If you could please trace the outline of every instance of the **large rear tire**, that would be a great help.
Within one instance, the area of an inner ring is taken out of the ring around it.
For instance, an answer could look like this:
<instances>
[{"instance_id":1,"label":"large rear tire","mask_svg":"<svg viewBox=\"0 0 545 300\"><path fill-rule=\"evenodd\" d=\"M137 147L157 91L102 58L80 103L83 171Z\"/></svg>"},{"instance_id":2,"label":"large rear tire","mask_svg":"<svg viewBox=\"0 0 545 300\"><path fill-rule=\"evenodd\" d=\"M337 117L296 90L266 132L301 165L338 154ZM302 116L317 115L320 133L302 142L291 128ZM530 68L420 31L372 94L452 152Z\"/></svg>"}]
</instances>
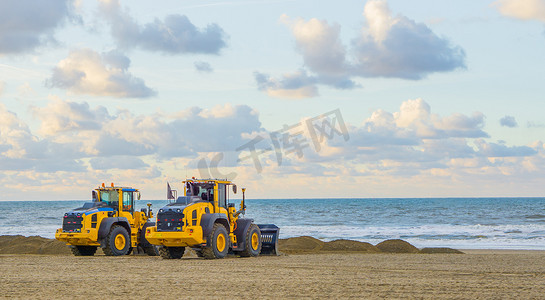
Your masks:
<instances>
[{"instance_id":1,"label":"large rear tire","mask_svg":"<svg viewBox=\"0 0 545 300\"><path fill-rule=\"evenodd\" d=\"M95 246L71 246L71 252L76 256L92 256L96 253L97 247Z\"/></svg>"},{"instance_id":2,"label":"large rear tire","mask_svg":"<svg viewBox=\"0 0 545 300\"><path fill-rule=\"evenodd\" d=\"M226 229L223 225L219 223L215 223L213 227L212 231L208 237L207 240L210 246L203 248L202 252L203 256L207 259L224 258L227 254L229 250L229 238L228 233Z\"/></svg>"},{"instance_id":3,"label":"large rear tire","mask_svg":"<svg viewBox=\"0 0 545 300\"><path fill-rule=\"evenodd\" d=\"M126 229L123 226L113 225L106 239L106 243L103 249L104 254L108 256L119 256L128 254L131 242L129 235Z\"/></svg>"},{"instance_id":4,"label":"large rear tire","mask_svg":"<svg viewBox=\"0 0 545 300\"><path fill-rule=\"evenodd\" d=\"M259 255L262 247L261 234L259 227L255 224L252 223L249 227L245 235L245 245L244 250L240 252L240 257L255 257Z\"/></svg>"},{"instance_id":5,"label":"large rear tire","mask_svg":"<svg viewBox=\"0 0 545 300\"><path fill-rule=\"evenodd\" d=\"M164 259L181 259L185 251L185 247L169 247L163 246L159 248L159 255Z\"/></svg>"}]
</instances>

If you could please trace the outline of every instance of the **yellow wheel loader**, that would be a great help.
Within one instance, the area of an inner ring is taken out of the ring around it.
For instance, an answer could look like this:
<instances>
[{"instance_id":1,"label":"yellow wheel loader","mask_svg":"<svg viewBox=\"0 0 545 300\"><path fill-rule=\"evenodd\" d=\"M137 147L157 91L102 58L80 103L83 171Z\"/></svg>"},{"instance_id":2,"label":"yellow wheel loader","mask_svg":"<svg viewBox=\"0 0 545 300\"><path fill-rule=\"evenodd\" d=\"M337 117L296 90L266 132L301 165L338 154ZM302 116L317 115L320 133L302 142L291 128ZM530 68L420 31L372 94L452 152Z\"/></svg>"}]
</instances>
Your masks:
<instances>
[{"instance_id":1,"label":"yellow wheel loader","mask_svg":"<svg viewBox=\"0 0 545 300\"><path fill-rule=\"evenodd\" d=\"M93 201L86 203L82 206L64 214L62 228L56 229L55 238L69 245L73 254L77 256L93 256L99 246L105 254L111 256L129 255L133 249L140 249L149 255L153 256L157 255L157 248L149 243L145 237L145 232L148 227L156 225L149 220L153 217L150 203L147 209L143 208L139 211L135 211L135 199L140 200L140 190L127 187L116 187L112 182L111 187L106 187L103 182L102 186L92 191Z\"/></svg>"},{"instance_id":2,"label":"yellow wheel loader","mask_svg":"<svg viewBox=\"0 0 545 300\"><path fill-rule=\"evenodd\" d=\"M182 257L186 247L194 248L198 256L210 259L217 258L223 258L229 253L236 254L243 257L256 256L260 254L276 254L279 232L279 228L272 224L256 225L251 218L243 218L246 209L245 200L245 188L242 189L243 195L239 210L237 211L234 203L229 203L229 186L235 194L238 187L228 180L210 179L192 179L184 181L184 195L158 210L156 225L148 227L145 234L146 239L152 244L159 246L159 254L166 259L176 259Z\"/></svg>"}]
</instances>

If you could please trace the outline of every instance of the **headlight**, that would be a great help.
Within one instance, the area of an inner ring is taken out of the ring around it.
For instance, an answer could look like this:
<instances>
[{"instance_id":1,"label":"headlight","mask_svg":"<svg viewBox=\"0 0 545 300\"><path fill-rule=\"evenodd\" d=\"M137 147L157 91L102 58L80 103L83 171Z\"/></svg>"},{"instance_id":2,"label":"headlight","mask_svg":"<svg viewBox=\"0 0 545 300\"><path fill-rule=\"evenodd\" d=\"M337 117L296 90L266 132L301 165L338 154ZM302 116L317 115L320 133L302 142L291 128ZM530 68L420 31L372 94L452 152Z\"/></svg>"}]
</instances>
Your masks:
<instances>
[{"instance_id":1,"label":"headlight","mask_svg":"<svg viewBox=\"0 0 545 300\"><path fill-rule=\"evenodd\" d=\"M163 212L163 209L160 209L159 212Z\"/></svg>"},{"instance_id":2,"label":"headlight","mask_svg":"<svg viewBox=\"0 0 545 300\"><path fill-rule=\"evenodd\" d=\"M180 212L181 212L181 209L178 209L175 211Z\"/></svg>"}]
</instances>

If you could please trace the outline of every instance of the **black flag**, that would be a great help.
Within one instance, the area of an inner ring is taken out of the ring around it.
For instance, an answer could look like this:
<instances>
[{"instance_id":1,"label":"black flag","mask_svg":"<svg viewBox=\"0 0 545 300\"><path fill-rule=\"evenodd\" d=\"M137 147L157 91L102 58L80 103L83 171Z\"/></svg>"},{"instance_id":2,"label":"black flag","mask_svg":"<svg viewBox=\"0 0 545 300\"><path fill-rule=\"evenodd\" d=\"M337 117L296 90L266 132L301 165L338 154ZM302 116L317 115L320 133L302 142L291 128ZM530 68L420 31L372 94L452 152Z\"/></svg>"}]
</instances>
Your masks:
<instances>
[{"instance_id":1,"label":"black flag","mask_svg":"<svg viewBox=\"0 0 545 300\"><path fill-rule=\"evenodd\" d=\"M172 190L168 182L167 183L167 200L174 200L175 198Z\"/></svg>"}]
</instances>

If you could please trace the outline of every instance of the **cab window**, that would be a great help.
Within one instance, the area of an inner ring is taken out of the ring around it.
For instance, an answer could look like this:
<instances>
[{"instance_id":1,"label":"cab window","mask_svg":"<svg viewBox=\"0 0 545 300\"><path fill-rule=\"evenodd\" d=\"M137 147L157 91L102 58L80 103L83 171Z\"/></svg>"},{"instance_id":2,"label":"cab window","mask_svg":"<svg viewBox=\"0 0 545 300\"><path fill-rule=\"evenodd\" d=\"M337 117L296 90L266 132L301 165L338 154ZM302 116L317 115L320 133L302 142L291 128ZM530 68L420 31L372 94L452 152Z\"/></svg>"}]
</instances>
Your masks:
<instances>
[{"instance_id":1,"label":"cab window","mask_svg":"<svg viewBox=\"0 0 545 300\"><path fill-rule=\"evenodd\" d=\"M133 196L133 192L129 192L125 191L123 193L123 211L128 211L132 212L133 210L133 202L134 198Z\"/></svg>"},{"instance_id":2,"label":"cab window","mask_svg":"<svg viewBox=\"0 0 545 300\"><path fill-rule=\"evenodd\" d=\"M105 203L109 206L113 206L111 207L117 208L118 202L118 193L119 192L111 190L113 191L101 191L100 194L100 200Z\"/></svg>"},{"instance_id":3,"label":"cab window","mask_svg":"<svg viewBox=\"0 0 545 300\"><path fill-rule=\"evenodd\" d=\"M218 205L221 207L227 208L226 197L226 188L225 184L218 184Z\"/></svg>"},{"instance_id":4,"label":"cab window","mask_svg":"<svg viewBox=\"0 0 545 300\"><path fill-rule=\"evenodd\" d=\"M203 183L199 183L193 185L194 194L197 196L200 196L202 200L207 201L214 201L214 186L213 184Z\"/></svg>"}]
</instances>

